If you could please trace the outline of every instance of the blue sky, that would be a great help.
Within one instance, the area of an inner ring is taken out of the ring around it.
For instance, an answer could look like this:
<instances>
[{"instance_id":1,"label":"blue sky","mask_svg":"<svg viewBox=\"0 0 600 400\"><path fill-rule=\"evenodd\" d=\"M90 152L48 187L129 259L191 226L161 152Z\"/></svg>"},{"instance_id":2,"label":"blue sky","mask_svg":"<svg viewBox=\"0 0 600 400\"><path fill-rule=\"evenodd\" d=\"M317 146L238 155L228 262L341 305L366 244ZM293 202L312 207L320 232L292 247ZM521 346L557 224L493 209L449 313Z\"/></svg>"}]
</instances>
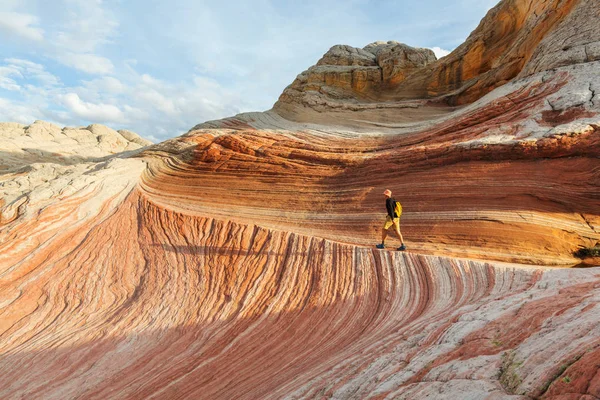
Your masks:
<instances>
[{"instance_id":1,"label":"blue sky","mask_svg":"<svg viewBox=\"0 0 600 400\"><path fill-rule=\"evenodd\" d=\"M129 129L155 141L179 135L198 123L247 111L261 111L271 108L281 92L301 72L315 63L334 44L345 44L361 47L378 40L394 40L418 47L434 48L438 54L444 54L461 44L497 0L410 0L304 0L300 1L96 0L0 0L0 121L13 121L26 124L41 119L64 125L75 126L102 123L117 129Z\"/></svg>"}]
</instances>

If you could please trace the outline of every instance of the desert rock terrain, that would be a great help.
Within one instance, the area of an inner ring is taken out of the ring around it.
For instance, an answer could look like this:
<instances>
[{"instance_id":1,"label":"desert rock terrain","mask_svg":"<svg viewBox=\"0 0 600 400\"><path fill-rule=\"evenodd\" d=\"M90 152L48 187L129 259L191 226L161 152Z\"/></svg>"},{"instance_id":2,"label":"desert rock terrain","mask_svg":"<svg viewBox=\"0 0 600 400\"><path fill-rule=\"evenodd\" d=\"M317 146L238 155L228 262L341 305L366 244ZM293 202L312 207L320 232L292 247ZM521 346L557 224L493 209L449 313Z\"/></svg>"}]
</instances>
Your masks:
<instances>
[{"instance_id":1,"label":"desert rock terrain","mask_svg":"<svg viewBox=\"0 0 600 400\"><path fill-rule=\"evenodd\" d=\"M600 24L600 3L594 0L503 0L486 15L465 43L439 61L431 51L393 41L372 43L361 49L338 44L286 88L272 110L199 123L184 135L154 145L133 133L95 125L84 128L62 128L40 121L28 126L0 123L0 399L180 399L315 399L600 399L600 267L569 268L581 262L573 253L600 243ZM409 251L394 252L400 241L388 237L386 250L375 250L385 212L382 191L388 187L403 205L402 230Z\"/></svg>"}]
</instances>

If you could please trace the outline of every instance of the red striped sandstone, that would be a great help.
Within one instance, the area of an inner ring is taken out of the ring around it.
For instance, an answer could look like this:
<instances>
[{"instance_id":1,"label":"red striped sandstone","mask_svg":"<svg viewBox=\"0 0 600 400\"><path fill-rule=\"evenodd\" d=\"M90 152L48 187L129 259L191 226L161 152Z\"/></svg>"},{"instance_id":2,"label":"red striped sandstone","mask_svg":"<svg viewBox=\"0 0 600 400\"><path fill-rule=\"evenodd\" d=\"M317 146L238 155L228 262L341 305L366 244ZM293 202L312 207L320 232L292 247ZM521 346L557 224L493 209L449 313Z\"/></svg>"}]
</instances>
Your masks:
<instances>
[{"instance_id":1,"label":"red striped sandstone","mask_svg":"<svg viewBox=\"0 0 600 400\"><path fill-rule=\"evenodd\" d=\"M572 250L600 241L600 103L597 98L599 62L591 58L597 26L587 27L585 35L573 34L561 21L593 15L597 2L554 2L503 1L496 10L548 9L573 10L531 48L531 61L521 79L504 84L467 107L434 109L435 119L411 114L391 103L351 104L313 119L290 121L273 111L247 114L201 124L185 135L138 151L110 157L100 141L68 156L37 153L34 165L21 150L12 154L0 182L2 193L0 232L0 399L275 398L595 399L600 397L600 270L596 269L560 269L547 266L573 264ZM389 186L404 206L403 227L410 253L373 250L382 216L382 189ZM560 40L567 40L572 57L551 56ZM49 133L52 147L66 135ZM3 145L16 143L12 133L2 137ZM509 24L516 37L524 37L517 24ZM581 47L590 53L583 61L576 58ZM480 86L486 92L490 75L485 73ZM524 49L491 42L491 48Z\"/></svg>"},{"instance_id":2,"label":"red striped sandstone","mask_svg":"<svg viewBox=\"0 0 600 400\"><path fill-rule=\"evenodd\" d=\"M448 397L478 398L509 393L541 393L547 387L562 394L561 378L581 379L598 386L584 357L598 345L600 273L589 270L541 270L432 256L382 252L301 235L175 212L156 205L141 189L135 189L115 207L102 208L93 218L65 226L53 222L55 216L75 213L93 199L74 201L44 209L36 226L46 225L46 231L32 231L33 238L47 238L30 247L25 239L3 248L1 284L1 397L54 398L174 398L349 397L406 396L411 399L441 393Z\"/></svg>"},{"instance_id":3,"label":"red striped sandstone","mask_svg":"<svg viewBox=\"0 0 600 400\"><path fill-rule=\"evenodd\" d=\"M372 126L369 134L360 136L340 128L285 122L272 115L246 114L228 120L200 125L185 136L164 145L187 145L190 149L164 163L151 164L151 179L143 179L144 187L156 197L155 201L179 209L207 213L240 221L251 220L276 229L285 229L351 243L372 244L379 232L382 192L389 185L407 211L403 219L404 232L413 249L429 253L550 265L578 263L572 255L580 246L590 247L600 240L600 171L597 157L600 152L600 102L595 102L591 90L600 62L541 73L504 86L470 106L441 119L402 128ZM263 129L270 124L280 129L275 132ZM229 195L226 208L218 200Z\"/></svg>"}]
</instances>

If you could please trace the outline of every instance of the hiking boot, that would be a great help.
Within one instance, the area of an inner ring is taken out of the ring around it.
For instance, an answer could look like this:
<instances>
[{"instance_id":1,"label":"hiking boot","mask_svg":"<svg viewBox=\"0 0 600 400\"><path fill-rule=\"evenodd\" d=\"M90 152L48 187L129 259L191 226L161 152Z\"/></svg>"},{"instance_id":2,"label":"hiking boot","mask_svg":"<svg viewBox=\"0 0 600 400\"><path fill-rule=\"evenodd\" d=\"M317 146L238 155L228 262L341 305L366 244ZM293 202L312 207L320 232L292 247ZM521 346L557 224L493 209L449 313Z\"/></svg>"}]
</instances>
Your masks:
<instances>
[{"instance_id":1,"label":"hiking boot","mask_svg":"<svg viewBox=\"0 0 600 400\"><path fill-rule=\"evenodd\" d=\"M384 244L378 244L377 243L376 248L380 249L384 249L385 248Z\"/></svg>"},{"instance_id":2,"label":"hiking boot","mask_svg":"<svg viewBox=\"0 0 600 400\"><path fill-rule=\"evenodd\" d=\"M404 251L406 250L406 246L403 244L396 250L400 251Z\"/></svg>"}]
</instances>

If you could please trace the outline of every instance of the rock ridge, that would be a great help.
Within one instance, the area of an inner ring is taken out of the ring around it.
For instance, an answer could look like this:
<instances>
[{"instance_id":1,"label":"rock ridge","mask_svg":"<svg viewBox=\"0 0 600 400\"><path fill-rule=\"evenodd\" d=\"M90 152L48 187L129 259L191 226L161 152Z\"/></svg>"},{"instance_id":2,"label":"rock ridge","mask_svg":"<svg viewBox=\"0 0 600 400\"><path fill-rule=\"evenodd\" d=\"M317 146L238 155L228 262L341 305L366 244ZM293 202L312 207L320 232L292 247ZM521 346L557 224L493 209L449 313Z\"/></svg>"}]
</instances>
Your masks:
<instances>
[{"instance_id":1,"label":"rock ridge","mask_svg":"<svg viewBox=\"0 0 600 400\"><path fill-rule=\"evenodd\" d=\"M60 127L51 123L39 120L29 125L25 125L17 123L0 123L0 172L13 170L30 164L46 162L64 164L74 164L88 160L93 160L121 153L138 150L153 143L128 130L117 131L100 124L92 124L86 127Z\"/></svg>"}]
</instances>

